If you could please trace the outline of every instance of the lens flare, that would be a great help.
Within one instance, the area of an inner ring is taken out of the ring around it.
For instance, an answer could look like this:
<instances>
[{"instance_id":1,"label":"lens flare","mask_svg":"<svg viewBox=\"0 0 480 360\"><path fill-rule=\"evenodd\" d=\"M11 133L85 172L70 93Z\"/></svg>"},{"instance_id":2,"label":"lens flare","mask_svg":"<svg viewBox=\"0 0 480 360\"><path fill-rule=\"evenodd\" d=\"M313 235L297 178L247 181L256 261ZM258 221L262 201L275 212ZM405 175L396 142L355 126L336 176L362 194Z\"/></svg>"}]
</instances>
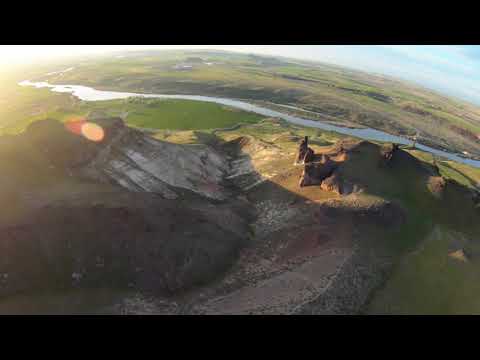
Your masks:
<instances>
[{"instance_id":1,"label":"lens flare","mask_svg":"<svg viewBox=\"0 0 480 360\"><path fill-rule=\"evenodd\" d=\"M104 131L102 127L96 124L91 122L87 122L84 118L76 118L68 120L65 124L65 128L72 133L81 136L83 136L90 141L99 142L103 140L105 135Z\"/></svg>"},{"instance_id":2,"label":"lens flare","mask_svg":"<svg viewBox=\"0 0 480 360\"><path fill-rule=\"evenodd\" d=\"M73 118L75 119L71 119L66 122L65 123L65 128L69 131L77 135L82 135L82 127L86 124L86 120L82 118Z\"/></svg>"},{"instance_id":3,"label":"lens flare","mask_svg":"<svg viewBox=\"0 0 480 360\"><path fill-rule=\"evenodd\" d=\"M96 142L99 142L103 140L104 136L104 131L102 127L94 123L89 122L85 122L81 127L81 132L83 136L89 140Z\"/></svg>"}]
</instances>

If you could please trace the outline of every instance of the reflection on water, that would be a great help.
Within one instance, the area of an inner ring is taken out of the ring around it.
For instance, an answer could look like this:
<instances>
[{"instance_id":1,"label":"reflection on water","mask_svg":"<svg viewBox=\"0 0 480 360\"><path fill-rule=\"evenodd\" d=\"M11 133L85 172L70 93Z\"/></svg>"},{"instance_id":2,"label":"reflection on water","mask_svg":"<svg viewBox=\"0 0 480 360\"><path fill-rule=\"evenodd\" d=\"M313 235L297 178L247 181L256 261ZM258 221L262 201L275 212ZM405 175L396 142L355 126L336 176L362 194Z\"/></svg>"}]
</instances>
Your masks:
<instances>
[{"instance_id":1,"label":"reflection on water","mask_svg":"<svg viewBox=\"0 0 480 360\"><path fill-rule=\"evenodd\" d=\"M90 87L75 85L53 85L46 82L31 82L27 80L19 83L22 86L33 86L37 88L50 88L53 92L69 93L85 101L96 101L120 99L131 97L157 98L194 100L198 101L211 102L237 108L269 117L277 117L298 125L318 128L356 137L367 140L385 142L392 142L405 145L410 145L412 141L407 139L377 130L368 128L350 128L328 124L320 121L315 121L293 116L242 101L224 98L192 95L178 95L146 94L97 90ZM445 158L476 167L480 167L480 161L464 158L452 153L436 149L423 145L417 143L417 148Z\"/></svg>"}]
</instances>

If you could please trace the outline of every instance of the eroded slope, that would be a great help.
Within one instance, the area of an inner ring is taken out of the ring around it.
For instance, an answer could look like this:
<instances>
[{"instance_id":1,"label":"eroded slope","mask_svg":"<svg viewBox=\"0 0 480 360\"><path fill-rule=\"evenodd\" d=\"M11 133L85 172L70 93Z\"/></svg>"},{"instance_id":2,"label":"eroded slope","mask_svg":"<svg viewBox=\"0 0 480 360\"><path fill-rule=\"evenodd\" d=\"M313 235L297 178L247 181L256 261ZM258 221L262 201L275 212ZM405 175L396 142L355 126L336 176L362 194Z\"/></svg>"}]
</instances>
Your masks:
<instances>
[{"instance_id":1,"label":"eroded slope","mask_svg":"<svg viewBox=\"0 0 480 360\"><path fill-rule=\"evenodd\" d=\"M38 122L21 136L0 138L0 154L5 175L0 195L6 200L15 201L11 209L3 209L0 266L0 292L4 296L22 292L112 286L143 294L150 293L163 304L160 308L139 300L137 305L151 307L158 313L252 314L331 314L358 313L369 303L377 288L384 283L401 254L415 248L434 222L441 222L455 229L465 228L475 232L471 224L478 223L478 197L474 191L442 177L437 167L419 160L403 150L352 139L337 141L332 136L316 131L311 136L311 144L320 160L326 156L336 164L317 185L299 187L304 165L295 164L298 141L309 131L274 120L225 131L189 134L190 144L173 143L171 139L186 138L179 133L165 140L158 140L143 132L125 127L119 119L96 119L96 123L105 130L105 138L97 143L66 130L63 124L54 121ZM461 202L463 211L448 212Z\"/></svg>"}]
</instances>

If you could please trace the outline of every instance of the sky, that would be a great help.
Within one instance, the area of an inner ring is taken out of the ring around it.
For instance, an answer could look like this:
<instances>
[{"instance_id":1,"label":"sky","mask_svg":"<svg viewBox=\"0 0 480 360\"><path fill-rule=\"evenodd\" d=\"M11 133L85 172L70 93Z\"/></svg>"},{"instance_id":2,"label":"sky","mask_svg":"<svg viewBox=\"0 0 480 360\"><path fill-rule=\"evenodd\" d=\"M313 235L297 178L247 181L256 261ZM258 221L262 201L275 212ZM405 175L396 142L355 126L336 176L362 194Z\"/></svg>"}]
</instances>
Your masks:
<instances>
[{"instance_id":1,"label":"sky","mask_svg":"<svg viewBox=\"0 0 480 360\"><path fill-rule=\"evenodd\" d=\"M326 62L365 71L391 76L410 81L439 92L472 102L480 105L480 46L433 45L429 46L409 45L357 45L353 46L331 45L0 45L0 66L5 67L12 64L20 64L30 62L46 61L51 58L58 58L66 56L98 54L114 51L151 49L216 49L284 56L302 59Z\"/></svg>"}]
</instances>

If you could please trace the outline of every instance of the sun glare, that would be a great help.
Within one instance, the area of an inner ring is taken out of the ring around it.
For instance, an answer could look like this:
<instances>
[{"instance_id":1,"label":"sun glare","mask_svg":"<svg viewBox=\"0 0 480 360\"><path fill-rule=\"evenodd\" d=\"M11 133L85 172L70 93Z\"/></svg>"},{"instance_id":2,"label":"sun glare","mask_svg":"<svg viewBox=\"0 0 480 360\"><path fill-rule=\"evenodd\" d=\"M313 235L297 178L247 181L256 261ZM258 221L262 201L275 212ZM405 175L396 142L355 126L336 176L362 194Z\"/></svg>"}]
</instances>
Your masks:
<instances>
[{"instance_id":1,"label":"sun glare","mask_svg":"<svg viewBox=\"0 0 480 360\"><path fill-rule=\"evenodd\" d=\"M105 135L102 127L92 122L88 122L84 119L73 119L65 122L65 128L69 131L77 135L83 136L87 139L94 142L101 142L104 138Z\"/></svg>"},{"instance_id":2,"label":"sun glare","mask_svg":"<svg viewBox=\"0 0 480 360\"><path fill-rule=\"evenodd\" d=\"M104 136L104 131L102 127L94 123L88 122L87 122L82 126L81 130L83 136L90 140L95 142L99 142L103 140Z\"/></svg>"}]
</instances>

